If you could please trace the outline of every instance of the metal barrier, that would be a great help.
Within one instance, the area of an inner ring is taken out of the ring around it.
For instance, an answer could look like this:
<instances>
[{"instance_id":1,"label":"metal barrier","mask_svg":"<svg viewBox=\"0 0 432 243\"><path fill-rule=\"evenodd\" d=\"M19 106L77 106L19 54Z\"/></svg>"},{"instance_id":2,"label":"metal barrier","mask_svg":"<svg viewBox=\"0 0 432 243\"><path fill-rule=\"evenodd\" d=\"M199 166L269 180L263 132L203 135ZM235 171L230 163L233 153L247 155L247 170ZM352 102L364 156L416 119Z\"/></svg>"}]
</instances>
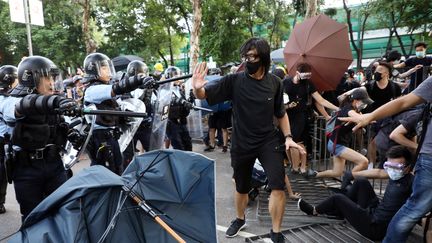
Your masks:
<instances>
[{"instance_id":1,"label":"metal barrier","mask_svg":"<svg viewBox=\"0 0 432 243\"><path fill-rule=\"evenodd\" d=\"M310 162L310 166L311 168L319 171L331 169L333 167L333 163L332 158L330 153L327 149L327 142L328 140L325 134L326 121L324 117L320 116L316 116L313 122L313 129L310 129L310 136L312 140L312 160L308 162ZM368 146L371 139L371 126L369 126L360 131L353 133L353 138L349 147L354 150L366 156L367 156ZM385 186L387 180L377 179L372 179L371 182L378 195L383 195ZM353 163L347 161L346 166L346 170L351 170L353 166Z\"/></svg>"}]
</instances>

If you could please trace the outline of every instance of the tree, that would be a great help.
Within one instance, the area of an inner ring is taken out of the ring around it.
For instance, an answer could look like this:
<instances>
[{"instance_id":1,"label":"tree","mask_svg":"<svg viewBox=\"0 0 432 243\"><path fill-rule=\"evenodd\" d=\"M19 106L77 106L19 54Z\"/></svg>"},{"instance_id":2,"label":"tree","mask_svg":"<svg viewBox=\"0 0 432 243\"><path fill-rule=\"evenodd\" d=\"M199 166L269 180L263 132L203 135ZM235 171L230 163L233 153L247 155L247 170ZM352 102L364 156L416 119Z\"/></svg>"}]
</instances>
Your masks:
<instances>
[{"instance_id":1,"label":"tree","mask_svg":"<svg viewBox=\"0 0 432 243\"><path fill-rule=\"evenodd\" d=\"M45 56L50 59L61 68L65 70L69 67L73 68L79 66L83 59L84 49L82 38L82 34L79 17L79 13L74 3L64 0L46 0L44 3L44 14L45 26L32 26L32 34L34 54ZM26 29L24 24L10 22L9 6L4 2L0 0L0 20L2 24L0 28L0 55L1 57L0 64L7 64L18 65L22 57L27 55Z\"/></svg>"},{"instance_id":2,"label":"tree","mask_svg":"<svg viewBox=\"0 0 432 243\"><path fill-rule=\"evenodd\" d=\"M305 19L310 18L315 16L318 15L318 4L317 0L305 0L306 4L306 10Z\"/></svg>"},{"instance_id":3,"label":"tree","mask_svg":"<svg viewBox=\"0 0 432 243\"><path fill-rule=\"evenodd\" d=\"M356 53L357 57L357 62L356 64L357 68L361 68L362 66L363 50L363 42L366 24L366 22L369 16L368 5L363 5L362 8L361 13L363 13L358 15L363 17L363 19L358 19L359 23L361 21L360 29L357 31L360 31L360 37L358 41L358 46L356 43L354 39L353 32L353 28L351 18L351 9L349 9L346 3L346 0L343 0L343 6L346 13L349 33L351 44Z\"/></svg>"},{"instance_id":4,"label":"tree","mask_svg":"<svg viewBox=\"0 0 432 243\"><path fill-rule=\"evenodd\" d=\"M199 50L199 37L201 30L202 9L201 8L201 0L192 0L193 4L192 3L193 9L193 24L192 31L190 37L190 55L192 59L191 63L190 64L190 70L194 70L195 67L198 62Z\"/></svg>"}]
</instances>

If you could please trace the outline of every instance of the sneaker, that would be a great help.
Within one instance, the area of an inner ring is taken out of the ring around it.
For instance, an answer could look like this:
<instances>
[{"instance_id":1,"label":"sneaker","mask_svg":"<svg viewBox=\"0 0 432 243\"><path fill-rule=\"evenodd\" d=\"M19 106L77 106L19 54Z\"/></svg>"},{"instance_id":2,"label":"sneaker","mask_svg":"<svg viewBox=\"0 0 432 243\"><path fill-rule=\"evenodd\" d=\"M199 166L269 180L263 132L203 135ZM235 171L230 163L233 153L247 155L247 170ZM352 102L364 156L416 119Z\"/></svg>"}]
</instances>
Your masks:
<instances>
[{"instance_id":1,"label":"sneaker","mask_svg":"<svg viewBox=\"0 0 432 243\"><path fill-rule=\"evenodd\" d=\"M314 207L302 199L299 199L298 204L297 203L298 209L299 209L308 215L313 215L314 208L312 208Z\"/></svg>"},{"instance_id":2,"label":"sneaker","mask_svg":"<svg viewBox=\"0 0 432 243\"><path fill-rule=\"evenodd\" d=\"M310 169L304 174L303 174L306 179L316 178L316 177L318 173L319 172Z\"/></svg>"},{"instance_id":3,"label":"sneaker","mask_svg":"<svg viewBox=\"0 0 432 243\"><path fill-rule=\"evenodd\" d=\"M246 227L245 220L244 220L237 218L236 219L232 221L229 227L226 232L226 237L236 237L240 230L244 229Z\"/></svg>"},{"instance_id":4,"label":"sneaker","mask_svg":"<svg viewBox=\"0 0 432 243\"><path fill-rule=\"evenodd\" d=\"M227 146L223 146L222 148L222 152L226 153L228 151L228 147Z\"/></svg>"},{"instance_id":5,"label":"sneaker","mask_svg":"<svg viewBox=\"0 0 432 243\"><path fill-rule=\"evenodd\" d=\"M216 146L210 146L210 145L204 149L204 152L210 152L214 151L215 147Z\"/></svg>"},{"instance_id":6,"label":"sneaker","mask_svg":"<svg viewBox=\"0 0 432 243\"><path fill-rule=\"evenodd\" d=\"M270 233L270 237L272 241L272 242L277 243L283 243L285 242L285 238L281 232L276 232L278 233L273 232L273 231L272 229Z\"/></svg>"},{"instance_id":7,"label":"sneaker","mask_svg":"<svg viewBox=\"0 0 432 243\"><path fill-rule=\"evenodd\" d=\"M3 203L2 205L1 203L0 208L0 214L4 214L6 211L6 210Z\"/></svg>"}]
</instances>

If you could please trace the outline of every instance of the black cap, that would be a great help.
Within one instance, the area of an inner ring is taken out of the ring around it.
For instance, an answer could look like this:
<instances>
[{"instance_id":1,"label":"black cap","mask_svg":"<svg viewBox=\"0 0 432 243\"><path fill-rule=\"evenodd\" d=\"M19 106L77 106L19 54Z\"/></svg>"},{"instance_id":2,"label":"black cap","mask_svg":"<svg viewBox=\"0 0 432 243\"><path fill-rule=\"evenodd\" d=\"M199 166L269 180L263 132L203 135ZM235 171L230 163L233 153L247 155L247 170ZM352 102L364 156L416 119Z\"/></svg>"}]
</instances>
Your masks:
<instances>
[{"instance_id":1,"label":"black cap","mask_svg":"<svg viewBox=\"0 0 432 243\"><path fill-rule=\"evenodd\" d=\"M358 88L354 90L351 95L351 98L356 100L360 100L366 104L372 104L374 101L371 99L370 98L366 90L361 88Z\"/></svg>"}]
</instances>

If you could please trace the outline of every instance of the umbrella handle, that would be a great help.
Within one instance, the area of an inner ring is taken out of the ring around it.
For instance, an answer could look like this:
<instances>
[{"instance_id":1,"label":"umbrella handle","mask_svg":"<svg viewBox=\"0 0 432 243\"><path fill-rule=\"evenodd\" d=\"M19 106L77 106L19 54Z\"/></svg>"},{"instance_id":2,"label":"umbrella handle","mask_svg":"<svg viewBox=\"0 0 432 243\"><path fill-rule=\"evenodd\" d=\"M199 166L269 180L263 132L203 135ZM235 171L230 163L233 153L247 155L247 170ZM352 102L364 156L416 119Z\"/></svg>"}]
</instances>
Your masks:
<instances>
[{"instance_id":1,"label":"umbrella handle","mask_svg":"<svg viewBox=\"0 0 432 243\"><path fill-rule=\"evenodd\" d=\"M181 243L186 243L186 241L181 238L173 229L169 226L158 216L154 217L154 220L163 228L178 242Z\"/></svg>"}]
</instances>

